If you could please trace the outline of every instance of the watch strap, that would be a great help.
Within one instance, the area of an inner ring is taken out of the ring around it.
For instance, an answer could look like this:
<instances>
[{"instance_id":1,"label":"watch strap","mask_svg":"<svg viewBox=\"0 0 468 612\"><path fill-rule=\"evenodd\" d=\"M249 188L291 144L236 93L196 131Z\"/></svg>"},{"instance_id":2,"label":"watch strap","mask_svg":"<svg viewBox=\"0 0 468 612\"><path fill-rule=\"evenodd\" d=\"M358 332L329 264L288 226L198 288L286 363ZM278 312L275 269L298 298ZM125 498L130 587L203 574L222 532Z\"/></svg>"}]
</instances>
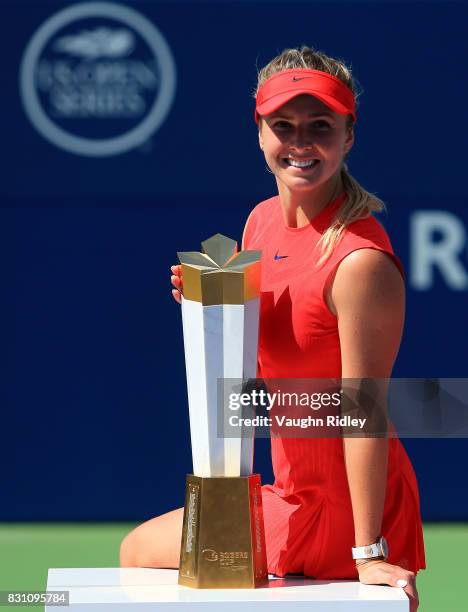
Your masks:
<instances>
[{"instance_id":1,"label":"watch strap","mask_svg":"<svg viewBox=\"0 0 468 612\"><path fill-rule=\"evenodd\" d=\"M369 545L357 547L352 547L352 553L353 559L372 559L385 556L380 541Z\"/></svg>"}]
</instances>

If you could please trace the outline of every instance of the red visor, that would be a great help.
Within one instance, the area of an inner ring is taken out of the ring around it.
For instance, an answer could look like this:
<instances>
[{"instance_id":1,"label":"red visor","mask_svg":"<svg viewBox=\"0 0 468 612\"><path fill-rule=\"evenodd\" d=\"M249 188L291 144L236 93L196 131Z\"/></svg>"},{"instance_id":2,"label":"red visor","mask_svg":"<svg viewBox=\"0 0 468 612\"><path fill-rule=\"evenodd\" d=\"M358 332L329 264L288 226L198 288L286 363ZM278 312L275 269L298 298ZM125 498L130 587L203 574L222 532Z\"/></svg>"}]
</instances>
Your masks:
<instances>
[{"instance_id":1,"label":"red visor","mask_svg":"<svg viewBox=\"0 0 468 612\"><path fill-rule=\"evenodd\" d=\"M355 101L353 92L338 78L322 71L309 69L288 69L274 75L265 81L258 91L256 100L255 120L257 124L260 115L267 115L275 111L296 96L303 94L312 95L338 114L351 114L356 122Z\"/></svg>"}]
</instances>

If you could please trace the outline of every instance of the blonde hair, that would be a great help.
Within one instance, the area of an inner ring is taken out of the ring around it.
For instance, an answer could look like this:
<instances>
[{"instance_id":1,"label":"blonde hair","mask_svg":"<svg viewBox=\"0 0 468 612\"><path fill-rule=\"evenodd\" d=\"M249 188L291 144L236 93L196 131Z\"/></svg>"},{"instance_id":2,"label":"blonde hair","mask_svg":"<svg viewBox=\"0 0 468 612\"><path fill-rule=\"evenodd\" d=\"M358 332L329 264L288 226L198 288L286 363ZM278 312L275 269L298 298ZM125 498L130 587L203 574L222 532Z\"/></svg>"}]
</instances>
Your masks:
<instances>
[{"instance_id":1,"label":"blonde hair","mask_svg":"<svg viewBox=\"0 0 468 612\"><path fill-rule=\"evenodd\" d=\"M356 220L368 217L374 212L380 212L385 209L385 204L376 196L365 190L350 174L343 158L343 164L341 170L341 176L345 193L347 197L336 213L332 223L323 234L319 243L322 251L319 264L323 264L329 257L341 238L346 227ZM303 68L319 70L335 76L351 89L357 99L359 93L357 84L353 78L350 68L342 61L331 57L310 47L302 46L301 48L285 49L258 72L258 80L254 95L256 97L258 90L265 81L275 74L288 69ZM353 121L351 115L348 115L348 128L352 129Z\"/></svg>"}]
</instances>

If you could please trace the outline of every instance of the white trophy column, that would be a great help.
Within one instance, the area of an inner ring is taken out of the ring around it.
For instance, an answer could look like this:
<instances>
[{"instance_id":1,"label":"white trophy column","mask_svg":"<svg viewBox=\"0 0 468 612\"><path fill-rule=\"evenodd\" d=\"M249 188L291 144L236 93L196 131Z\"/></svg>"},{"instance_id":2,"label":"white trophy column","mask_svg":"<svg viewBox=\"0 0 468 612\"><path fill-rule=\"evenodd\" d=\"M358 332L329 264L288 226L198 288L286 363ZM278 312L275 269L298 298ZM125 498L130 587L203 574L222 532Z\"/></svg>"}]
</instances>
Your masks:
<instances>
[{"instance_id":1,"label":"white trophy column","mask_svg":"<svg viewBox=\"0 0 468 612\"><path fill-rule=\"evenodd\" d=\"M253 431L250 427L245 431L238 429L234 438L223 438L218 435L222 425L218 429L218 379L236 379L237 385L243 379L256 377L258 331L259 298L250 300L244 305L224 305L204 306L199 302L182 298L182 312L192 448L193 466L194 474L198 476L246 476L252 474L253 458ZM225 399L231 390L227 387L224 395ZM228 407L224 405L224 410L229 411Z\"/></svg>"},{"instance_id":2,"label":"white trophy column","mask_svg":"<svg viewBox=\"0 0 468 612\"><path fill-rule=\"evenodd\" d=\"M224 446L222 438L217 438L216 385L211 384L211 379L222 378L222 306L204 306L199 302L182 298L182 312L189 411L194 475L203 477L224 476Z\"/></svg>"},{"instance_id":3,"label":"white trophy column","mask_svg":"<svg viewBox=\"0 0 468 612\"><path fill-rule=\"evenodd\" d=\"M243 377L245 380L257 378L257 370L258 339L259 327L259 316L260 298L255 298L246 302L244 306L244 324L243 337L244 341L243 354L243 367L244 365ZM249 428L242 437L241 460L240 470L242 476L253 473L254 433L253 428Z\"/></svg>"}]
</instances>

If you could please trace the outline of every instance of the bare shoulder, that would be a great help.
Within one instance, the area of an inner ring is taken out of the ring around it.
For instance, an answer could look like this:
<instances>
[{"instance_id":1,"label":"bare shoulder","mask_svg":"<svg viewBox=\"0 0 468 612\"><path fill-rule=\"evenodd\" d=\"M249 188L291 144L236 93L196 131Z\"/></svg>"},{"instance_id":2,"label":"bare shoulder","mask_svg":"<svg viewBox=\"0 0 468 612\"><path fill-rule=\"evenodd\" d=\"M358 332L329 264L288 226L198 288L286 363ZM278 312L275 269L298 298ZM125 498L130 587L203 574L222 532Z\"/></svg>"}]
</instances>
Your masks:
<instances>
[{"instance_id":1,"label":"bare shoulder","mask_svg":"<svg viewBox=\"0 0 468 612\"><path fill-rule=\"evenodd\" d=\"M398 281L398 284L404 284L401 274L389 253L375 248L368 247L359 249L352 252L343 259L338 268L336 278L340 277L342 281L350 278L355 281L365 277L368 281L371 277L377 276L384 280L392 282Z\"/></svg>"},{"instance_id":2,"label":"bare shoulder","mask_svg":"<svg viewBox=\"0 0 468 612\"><path fill-rule=\"evenodd\" d=\"M402 304L404 300L404 281L400 272L389 253L372 248L363 248L352 252L342 260L338 267L330 288L330 308L336 313L340 306L347 307L364 305L368 307L374 306L386 310Z\"/></svg>"},{"instance_id":3,"label":"bare shoulder","mask_svg":"<svg viewBox=\"0 0 468 612\"><path fill-rule=\"evenodd\" d=\"M348 255L341 263L336 273L331 293L337 318L342 358L342 376L351 378L364 376L385 377L390 376L398 351L403 331L405 312L404 282L401 274L391 257L385 252L369 248L363 248Z\"/></svg>"}]
</instances>

